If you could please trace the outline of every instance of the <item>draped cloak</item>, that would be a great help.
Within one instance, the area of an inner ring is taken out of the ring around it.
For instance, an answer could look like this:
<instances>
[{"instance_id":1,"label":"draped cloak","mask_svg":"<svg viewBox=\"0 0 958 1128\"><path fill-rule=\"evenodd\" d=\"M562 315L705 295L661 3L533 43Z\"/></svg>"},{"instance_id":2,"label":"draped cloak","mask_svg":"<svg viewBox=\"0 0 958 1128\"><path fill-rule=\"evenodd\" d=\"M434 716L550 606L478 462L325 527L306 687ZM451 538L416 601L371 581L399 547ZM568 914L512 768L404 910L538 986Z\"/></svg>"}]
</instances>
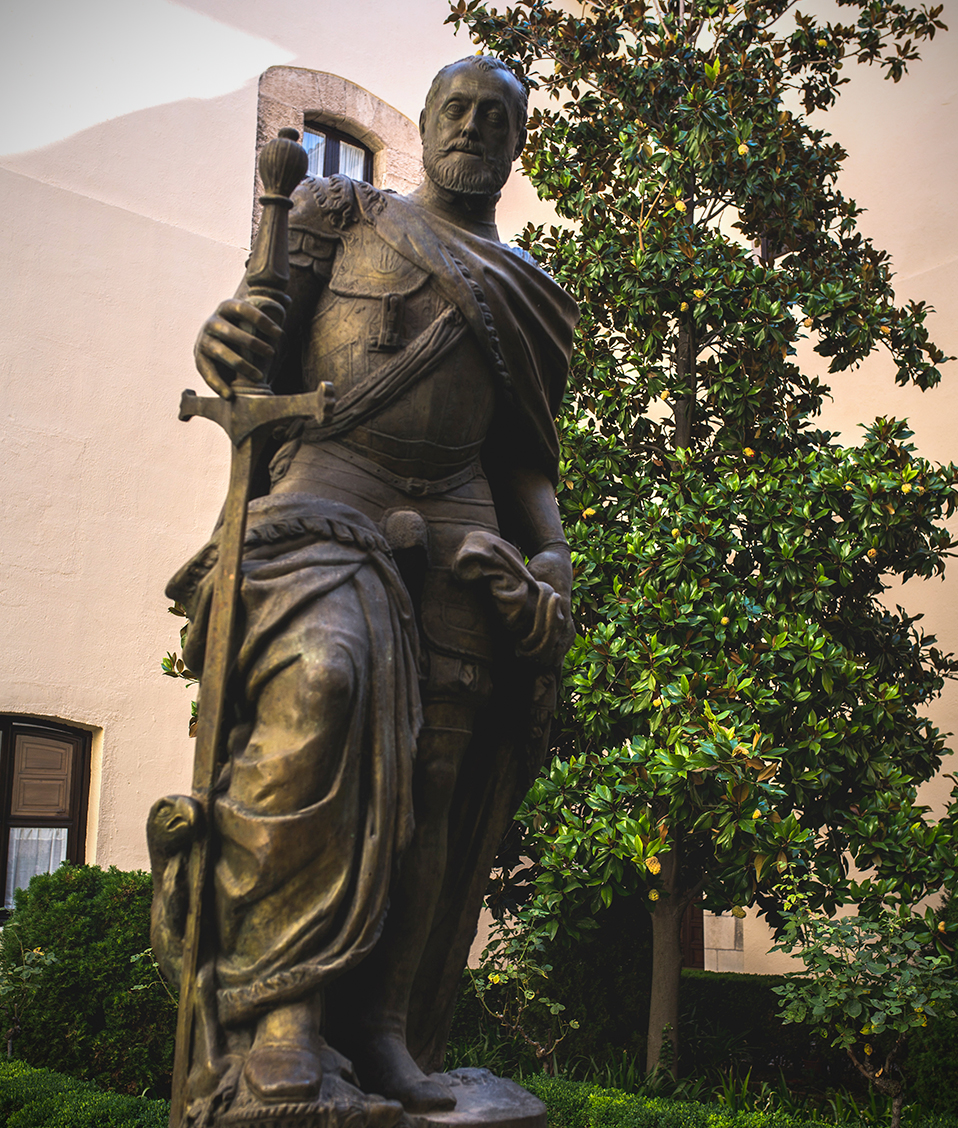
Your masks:
<instances>
[{"instance_id":1,"label":"draped cloak","mask_svg":"<svg viewBox=\"0 0 958 1128\"><path fill-rule=\"evenodd\" d=\"M426 274L459 313L484 350L496 377L498 403L480 458L495 498L503 496L513 465L536 469L557 482L558 442L554 421L564 390L577 312L574 302L544 271L506 245L467 232L414 202L341 177L307 181L296 191L290 222L291 262L329 278L332 255L332 283L364 268L360 250L372 234ZM490 870L518 804L545 761L558 672L518 658L509 644L501 646L493 672L493 700L480 713L459 773L450 815L446 873L433 925L414 988L407 1035L410 1050L426 1071L440 1068L460 977L473 939ZM325 499L279 494L252 502L242 598L248 619L239 670L248 677L251 655L279 636L292 611L334 587L333 574L365 583L364 608L380 607L365 617L380 663L372 674L375 693L406 695L416 689L407 672L416 640L409 641L409 598L396 589L386 546L370 537L371 522L358 513L334 514L342 528L362 529L350 564L342 560L344 541L357 537L314 534L312 546L303 547L303 538L330 516ZM352 858L338 870L340 900L329 910L320 828L336 804L331 795L325 811L301 811L278 833L300 865L316 875L315 906L288 938L230 983L230 968L220 966L220 1011L226 1021L255 1013L257 1002L293 997L298 989L327 980L356 963L376 940L387 889L366 883L364 908L355 896L370 859ZM372 702L378 721L356 721L344 759L367 763L379 785L372 813L352 806L353 832L341 830L351 842L362 842L371 819L379 830L378 872L387 878L408 834L408 774L419 717L418 703ZM198 614L190 633L191 668L199 672L204 635L203 612L216 538L172 580L168 592ZM216 821L233 843L273 857L268 821L251 819L237 833L234 815L224 806ZM301 391L307 382L293 354L273 385L281 392ZM280 866L265 883L253 881L248 898L279 896L291 873ZM261 531L270 527L269 579L282 581L265 590ZM322 442L323 427L314 427L307 441ZM293 551L283 552L284 526Z\"/></svg>"}]
</instances>

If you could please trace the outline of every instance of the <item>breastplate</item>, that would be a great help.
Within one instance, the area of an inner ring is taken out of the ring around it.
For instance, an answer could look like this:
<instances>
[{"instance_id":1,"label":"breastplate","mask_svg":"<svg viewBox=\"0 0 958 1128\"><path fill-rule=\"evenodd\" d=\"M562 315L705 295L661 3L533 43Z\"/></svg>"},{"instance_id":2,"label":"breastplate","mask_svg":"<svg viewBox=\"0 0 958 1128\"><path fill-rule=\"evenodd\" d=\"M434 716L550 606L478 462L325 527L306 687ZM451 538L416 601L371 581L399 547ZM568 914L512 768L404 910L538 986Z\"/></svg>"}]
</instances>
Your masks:
<instances>
[{"instance_id":1,"label":"breastplate","mask_svg":"<svg viewBox=\"0 0 958 1128\"><path fill-rule=\"evenodd\" d=\"M331 381L340 396L369 377L420 333L450 304L436 290L429 275L384 244L370 227L362 223L340 250L330 283L320 299L304 347L303 365L306 388L313 389L323 380ZM397 474L432 479L451 475L475 460L491 423L495 402L495 388L490 367L471 331L443 359L390 406L339 440Z\"/></svg>"}]
</instances>

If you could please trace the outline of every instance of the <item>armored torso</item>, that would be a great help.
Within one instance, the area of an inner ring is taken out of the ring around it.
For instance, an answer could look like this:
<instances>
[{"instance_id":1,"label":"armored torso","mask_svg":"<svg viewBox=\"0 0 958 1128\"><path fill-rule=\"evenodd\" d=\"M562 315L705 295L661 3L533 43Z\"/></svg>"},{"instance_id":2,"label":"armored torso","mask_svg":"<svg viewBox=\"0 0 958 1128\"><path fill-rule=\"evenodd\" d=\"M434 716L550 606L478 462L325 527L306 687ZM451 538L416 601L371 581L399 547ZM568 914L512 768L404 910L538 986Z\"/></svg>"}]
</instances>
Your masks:
<instances>
[{"instance_id":1,"label":"armored torso","mask_svg":"<svg viewBox=\"0 0 958 1128\"><path fill-rule=\"evenodd\" d=\"M303 362L304 382L310 390L324 380L332 382L339 398L369 380L422 334L451 305L437 290L430 276L381 240L372 226L360 222L345 233L336 252L331 278L319 301L304 343ZM338 440L398 475L429 479L444 478L474 463L487 433L495 408L495 387L488 360L472 334L467 332L447 354L393 403Z\"/></svg>"}]
</instances>

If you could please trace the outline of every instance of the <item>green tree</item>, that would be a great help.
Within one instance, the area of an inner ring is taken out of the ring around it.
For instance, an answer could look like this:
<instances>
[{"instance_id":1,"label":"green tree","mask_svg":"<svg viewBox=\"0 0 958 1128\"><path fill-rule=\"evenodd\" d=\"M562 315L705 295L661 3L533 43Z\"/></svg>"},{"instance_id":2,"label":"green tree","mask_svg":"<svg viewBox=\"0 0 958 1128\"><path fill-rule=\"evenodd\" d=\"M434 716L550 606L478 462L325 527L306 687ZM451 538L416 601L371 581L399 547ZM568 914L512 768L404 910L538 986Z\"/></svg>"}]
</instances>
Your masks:
<instances>
[{"instance_id":1,"label":"green tree","mask_svg":"<svg viewBox=\"0 0 958 1128\"><path fill-rule=\"evenodd\" d=\"M809 117L833 104L851 60L879 65L896 82L917 54L915 44L943 27L939 11L874 0L842 0L855 19L846 25L789 12L788 0L726 2L585 0L578 15L532 0L499 12L473 0L453 0L450 18L547 96L532 115L523 168L565 223L526 230L521 241L581 302L580 336L562 428L565 454L558 498L573 547L579 637L569 657L554 759L521 811L522 851L536 860L537 927L575 932L616 895L643 895L652 911L654 968L647 1064L652 1070L677 1029L681 917L694 898L715 910L757 905L776 923L778 875L802 857L815 907L913 896L955 874L948 827L927 824L915 790L939 768L944 739L922 714L957 667L902 608L890 612L879 599L892 580L939 575L953 544L942 520L954 510L958 468L935 466L916 454L905 422L882 417L867 426L859 446L843 446L815 424L831 378L799 367L795 347L807 335L835 378L880 347L891 352L899 383L933 388L944 356L928 337L924 303L895 304L889 258L858 231L859 208L835 186L844 153ZM868 880L849 879L849 858Z\"/></svg>"},{"instance_id":2,"label":"green tree","mask_svg":"<svg viewBox=\"0 0 958 1128\"><path fill-rule=\"evenodd\" d=\"M892 1100L891 1128L899 1128L905 1087L897 1063L909 1034L941 1016L954 1016L958 982L951 973L952 954L940 941L948 926L938 923L931 908L922 916L908 912L877 912L870 920L857 916L834 918L811 910L800 892L786 897L785 923L777 947L787 953L798 953L804 965L804 973L790 976L784 985L772 989L781 996L783 1021L810 1025L845 1050L858 1072L880 1093Z\"/></svg>"}]
</instances>

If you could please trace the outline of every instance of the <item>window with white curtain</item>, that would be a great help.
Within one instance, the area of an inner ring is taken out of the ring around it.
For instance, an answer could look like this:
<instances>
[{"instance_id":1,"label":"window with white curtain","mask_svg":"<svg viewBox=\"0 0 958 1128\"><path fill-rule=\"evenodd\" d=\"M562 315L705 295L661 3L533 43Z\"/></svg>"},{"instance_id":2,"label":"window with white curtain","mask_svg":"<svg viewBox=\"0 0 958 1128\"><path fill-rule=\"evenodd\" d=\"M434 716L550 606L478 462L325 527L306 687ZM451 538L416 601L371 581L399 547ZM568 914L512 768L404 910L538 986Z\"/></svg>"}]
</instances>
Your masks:
<instances>
[{"instance_id":1,"label":"window with white curtain","mask_svg":"<svg viewBox=\"0 0 958 1128\"><path fill-rule=\"evenodd\" d=\"M302 142L309 158L308 171L310 176L325 177L339 173L356 180L372 181L372 153L357 140L337 130L321 125L307 123L304 128Z\"/></svg>"},{"instance_id":2,"label":"window with white curtain","mask_svg":"<svg viewBox=\"0 0 958 1128\"><path fill-rule=\"evenodd\" d=\"M65 860L83 863L87 797L89 788L90 733L70 727L22 716L0 716L0 873L3 913L13 909L15 889L26 887L33 875L53 871Z\"/></svg>"}]
</instances>

